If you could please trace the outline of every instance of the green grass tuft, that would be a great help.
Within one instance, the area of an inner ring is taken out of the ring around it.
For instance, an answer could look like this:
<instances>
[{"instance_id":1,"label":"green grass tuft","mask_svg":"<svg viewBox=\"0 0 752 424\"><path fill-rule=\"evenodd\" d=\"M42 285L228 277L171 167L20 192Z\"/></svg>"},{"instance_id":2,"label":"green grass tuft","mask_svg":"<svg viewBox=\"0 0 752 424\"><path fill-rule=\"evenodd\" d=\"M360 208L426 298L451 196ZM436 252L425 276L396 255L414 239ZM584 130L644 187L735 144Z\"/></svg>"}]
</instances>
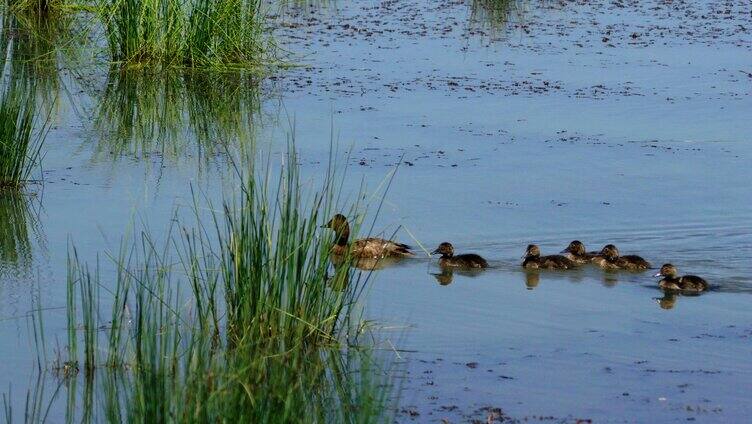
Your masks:
<instances>
[{"instance_id":1,"label":"green grass tuft","mask_svg":"<svg viewBox=\"0 0 752 424\"><path fill-rule=\"evenodd\" d=\"M270 46L263 33L263 23L259 0L101 0L100 7L105 25L105 31L112 60L130 66L157 65L163 67L213 68L257 68L264 64L264 55L268 54Z\"/></svg>"},{"instance_id":2,"label":"green grass tuft","mask_svg":"<svg viewBox=\"0 0 752 424\"><path fill-rule=\"evenodd\" d=\"M99 417L111 422L238 422L271 423L306 422L390 422L391 379L385 363L361 337L365 327L359 316L358 299L368 278L354 272L347 261L333 269L329 260L332 235L319 229L332 213L336 192L329 174L317 194L309 194L300 181L296 156L290 153L278 177L252 168L243 176L241 190L206 220L197 213L208 205L196 203L196 223L190 226L178 224L170 230L165 245L158 245L146 232L139 235L136 243L124 242L119 254L111 258L114 269L108 272L100 262L91 270L71 248L67 286L68 350L57 362L62 379L75 381L69 385L67 421L86 421L86 417ZM76 391L76 383L83 380L84 388L80 396Z\"/></svg>"}]
</instances>

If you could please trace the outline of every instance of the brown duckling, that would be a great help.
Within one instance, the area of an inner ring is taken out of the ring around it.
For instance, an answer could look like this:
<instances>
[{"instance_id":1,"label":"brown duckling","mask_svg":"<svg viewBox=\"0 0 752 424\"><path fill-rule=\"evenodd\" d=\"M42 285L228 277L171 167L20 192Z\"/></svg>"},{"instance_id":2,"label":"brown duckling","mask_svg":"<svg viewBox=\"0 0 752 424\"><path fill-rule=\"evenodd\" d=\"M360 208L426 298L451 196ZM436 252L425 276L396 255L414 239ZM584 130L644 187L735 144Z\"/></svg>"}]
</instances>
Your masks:
<instances>
[{"instance_id":1,"label":"brown duckling","mask_svg":"<svg viewBox=\"0 0 752 424\"><path fill-rule=\"evenodd\" d=\"M707 290L708 284L703 278L693 275L686 275L678 278L678 271L676 267L668 263L663 265L655 277L664 277L659 283L659 287L668 291L677 291L698 293Z\"/></svg>"},{"instance_id":2,"label":"brown duckling","mask_svg":"<svg viewBox=\"0 0 752 424\"><path fill-rule=\"evenodd\" d=\"M432 254L441 254L441 258L439 260L439 266L444 267L473 268L487 268L488 264L486 260L480 256L473 253L454 255L454 250L452 244L448 242L444 242L439 245L437 249L432 252Z\"/></svg>"},{"instance_id":3,"label":"brown duckling","mask_svg":"<svg viewBox=\"0 0 752 424\"><path fill-rule=\"evenodd\" d=\"M587 252L585 247L583 243L578 240L573 240L568 246L568 247L561 252L566 257L572 261L578 264L583 264L590 263L598 254L598 252Z\"/></svg>"},{"instance_id":4,"label":"brown duckling","mask_svg":"<svg viewBox=\"0 0 752 424\"><path fill-rule=\"evenodd\" d=\"M530 243L527 248L522 265L524 268L531 269L568 269L575 268L577 264L565 256L559 255L555 255L541 256L539 246Z\"/></svg>"},{"instance_id":5,"label":"brown duckling","mask_svg":"<svg viewBox=\"0 0 752 424\"><path fill-rule=\"evenodd\" d=\"M592 262L604 269L611 270L618 270L639 271L649 269L651 264L641 257L636 255L627 255L621 256L616 246L612 244L608 244L603 248L599 254L592 259Z\"/></svg>"},{"instance_id":6,"label":"brown duckling","mask_svg":"<svg viewBox=\"0 0 752 424\"><path fill-rule=\"evenodd\" d=\"M335 243L332 249L332 254L341 256L347 254L349 249L350 254L355 258L370 258L374 259L389 258L401 258L415 256L410 250L410 246L403 244L380 238L369 238L359 239L348 244L350 232L350 229L346 217L340 214L337 214L323 227L332 229L335 233L336 237Z\"/></svg>"}]
</instances>

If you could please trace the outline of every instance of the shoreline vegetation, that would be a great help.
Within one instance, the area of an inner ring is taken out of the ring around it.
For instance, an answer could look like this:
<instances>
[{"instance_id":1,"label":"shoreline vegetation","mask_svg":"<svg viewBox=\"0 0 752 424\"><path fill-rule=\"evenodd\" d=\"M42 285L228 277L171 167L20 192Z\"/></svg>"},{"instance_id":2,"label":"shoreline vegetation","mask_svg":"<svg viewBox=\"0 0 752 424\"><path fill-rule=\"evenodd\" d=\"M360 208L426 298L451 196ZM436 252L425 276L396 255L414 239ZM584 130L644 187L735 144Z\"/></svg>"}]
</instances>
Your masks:
<instances>
[{"instance_id":1,"label":"shoreline vegetation","mask_svg":"<svg viewBox=\"0 0 752 424\"><path fill-rule=\"evenodd\" d=\"M257 0L192 0L185 2L174 0L101 0L98 13L103 22L111 60L127 66L149 66L227 69L259 68L267 61L272 47L270 40L264 33L263 16L261 10L261 3Z\"/></svg>"},{"instance_id":2,"label":"shoreline vegetation","mask_svg":"<svg viewBox=\"0 0 752 424\"><path fill-rule=\"evenodd\" d=\"M93 3L36 0L22 1L5 0L0 7L2 27L0 31L2 75L0 82L0 189L21 190L26 183L32 182L31 173L41 167L42 145L54 116L58 95L69 95L68 87L62 86L60 72L67 69L74 80L84 83L86 90L101 83L92 79L91 72L78 69L86 64L80 51L88 51L95 62L106 65L108 79L102 91L121 96L122 87L144 90L143 84L151 83L153 96L159 95L162 88L169 94L173 87L201 84L201 80L219 81L244 103L239 105L235 102L225 105L219 92L205 98L196 94L187 102L188 117L179 108L148 96L146 101L136 92L127 93L126 104L118 105L104 101L95 120L105 135L114 135L114 151L130 152L129 142L133 135L151 133L163 140L163 136L182 139L175 126L188 119L207 150L215 150L211 143L249 137L251 132L246 104L254 105L259 82L275 61L276 51L269 29L264 26L265 17L260 0L248 0L98 0ZM148 118L173 117L172 122L154 118L150 124L139 114L154 106ZM129 86L110 87L110 80L132 82ZM200 72L212 73L216 77L202 76ZM247 97L236 89L250 92ZM231 113L233 106L243 109ZM106 131L114 125L115 133Z\"/></svg>"},{"instance_id":3,"label":"shoreline vegetation","mask_svg":"<svg viewBox=\"0 0 752 424\"><path fill-rule=\"evenodd\" d=\"M61 391L67 392L67 421L93 420L167 422L352 422L365 423L390 421L394 410L393 365L375 349L371 325L362 319L359 298L371 275L354 271L351 257L334 267L330 264L331 235L320 228L334 209L339 194L331 171L316 194L303 193L295 153L290 149L276 178L267 170L238 171L242 186L216 209L196 195L194 199L195 224L173 223L163 244L157 242L146 232L139 233L133 242L123 241L119 252L89 266L72 246L69 251L66 305L67 339L48 361L47 340L57 334L41 312L33 318L40 375L52 374L60 383L50 399L44 398L45 387L29 390L24 417L44 417ZM10 391L6 396L5 413L9 423L19 414L9 407ZM209 219L199 217L199 207L214 210Z\"/></svg>"},{"instance_id":4,"label":"shoreline vegetation","mask_svg":"<svg viewBox=\"0 0 752 424\"><path fill-rule=\"evenodd\" d=\"M62 0L5 0L3 15L18 15L35 21L48 23L67 19L74 14L85 13L89 19L87 31L95 48L102 48L107 51L109 65L118 64L122 69L148 67L154 71L175 68L210 69L215 70L254 70L259 71L275 62L276 49L269 30L265 25L265 14L260 0L93 0L89 2L70 2Z\"/></svg>"}]
</instances>

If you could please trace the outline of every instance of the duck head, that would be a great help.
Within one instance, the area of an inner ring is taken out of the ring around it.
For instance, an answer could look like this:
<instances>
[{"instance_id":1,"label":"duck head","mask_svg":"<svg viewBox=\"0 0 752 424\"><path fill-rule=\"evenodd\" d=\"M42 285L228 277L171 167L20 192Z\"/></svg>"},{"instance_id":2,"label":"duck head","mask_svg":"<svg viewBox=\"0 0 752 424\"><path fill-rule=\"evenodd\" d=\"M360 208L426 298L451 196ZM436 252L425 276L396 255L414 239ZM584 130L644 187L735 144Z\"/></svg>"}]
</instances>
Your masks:
<instances>
[{"instance_id":1,"label":"duck head","mask_svg":"<svg viewBox=\"0 0 752 424\"><path fill-rule=\"evenodd\" d=\"M656 277L665 277L671 279L675 278L678 273L678 271L676 267L669 263L662 265L658 273L653 276Z\"/></svg>"},{"instance_id":2,"label":"duck head","mask_svg":"<svg viewBox=\"0 0 752 424\"><path fill-rule=\"evenodd\" d=\"M350 231L349 226L347 219L344 215L340 214L335 214L324 226L323 224L322 228L328 228L332 229L335 233L337 237L336 243L342 245L346 245L348 240Z\"/></svg>"},{"instance_id":3,"label":"duck head","mask_svg":"<svg viewBox=\"0 0 752 424\"><path fill-rule=\"evenodd\" d=\"M524 258L536 258L540 257L540 250L538 246L534 244L530 244L527 248L525 253Z\"/></svg>"},{"instance_id":4,"label":"duck head","mask_svg":"<svg viewBox=\"0 0 752 424\"><path fill-rule=\"evenodd\" d=\"M431 253L434 254L441 254L443 258L444 257L452 257L454 252L452 244L448 242L443 242Z\"/></svg>"},{"instance_id":5,"label":"duck head","mask_svg":"<svg viewBox=\"0 0 752 424\"><path fill-rule=\"evenodd\" d=\"M619 252L615 245L611 244L607 244L609 245L604 246L600 253L600 255L604 257L606 259L611 261L617 259L619 256Z\"/></svg>"},{"instance_id":6,"label":"duck head","mask_svg":"<svg viewBox=\"0 0 752 424\"><path fill-rule=\"evenodd\" d=\"M560 253L570 253L576 256L581 256L586 254L586 249L583 243L578 240L574 240L569 244L567 248Z\"/></svg>"}]
</instances>

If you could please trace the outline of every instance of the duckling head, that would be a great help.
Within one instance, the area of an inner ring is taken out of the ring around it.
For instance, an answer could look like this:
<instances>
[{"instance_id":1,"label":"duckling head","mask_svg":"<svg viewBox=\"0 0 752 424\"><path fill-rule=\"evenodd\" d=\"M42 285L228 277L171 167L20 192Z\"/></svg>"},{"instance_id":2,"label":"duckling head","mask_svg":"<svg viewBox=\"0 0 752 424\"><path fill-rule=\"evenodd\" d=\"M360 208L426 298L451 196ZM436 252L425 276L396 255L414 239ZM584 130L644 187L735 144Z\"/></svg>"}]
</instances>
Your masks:
<instances>
[{"instance_id":1,"label":"duckling head","mask_svg":"<svg viewBox=\"0 0 752 424\"><path fill-rule=\"evenodd\" d=\"M527 247L524 258L535 258L540 257L540 250L538 246L534 244L531 244Z\"/></svg>"},{"instance_id":2,"label":"duckling head","mask_svg":"<svg viewBox=\"0 0 752 424\"><path fill-rule=\"evenodd\" d=\"M438 247L438 248L433 251L432 254L441 254L443 258L444 257L452 257L454 252L452 244L448 242L442 242Z\"/></svg>"},{"instance_id":3,"label":"duckling head","mask_svg":"<svg viewBox=\"0 0 752 424\"><path fill-rule=\"evenodd\" d=\"M675 278L678 273L678 271L676 267L669 263L662 265L658 273L653 276L656 277L660 277Z\"/></svg>"},{"instance_id":4,"label":"duckling head","mask_svg":"<svg viewBox=\"0 0 752 424\"><path fill-rule=\"evenodd\" d=\"M567 248L562 251L561 253L570 253L574 255L585 255L586 251L586 249L584 245L581 241L577 240L574 240L569 244Z\"/></svg>"},{"instance_id":5,"label":"duckling head","mask_svg":"<svg viewBox=\"0 0 752 424\"><path fill-rule=\"evenodd\" d=\"M600 253L600 255L601 255L608 260L614 260L618 258L619 256L619 252L616 246L612 244L607 244L609 245L604 246Z\"/></svg>"}]
</instances>

